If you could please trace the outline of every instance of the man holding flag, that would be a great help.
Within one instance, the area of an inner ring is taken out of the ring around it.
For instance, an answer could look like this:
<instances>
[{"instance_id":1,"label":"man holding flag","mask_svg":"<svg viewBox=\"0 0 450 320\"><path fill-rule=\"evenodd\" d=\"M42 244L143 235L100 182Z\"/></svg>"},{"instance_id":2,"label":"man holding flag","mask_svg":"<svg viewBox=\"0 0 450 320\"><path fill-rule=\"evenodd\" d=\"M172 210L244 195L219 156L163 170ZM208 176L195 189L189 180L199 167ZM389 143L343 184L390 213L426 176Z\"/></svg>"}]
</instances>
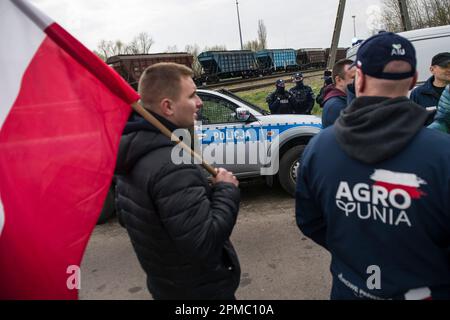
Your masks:
<instances>
[{"instance_id":1,"label":"man holding flag","mask_svg":"<svg viewBox=\"0 0 450 320\"><path fill-rule=\"evenodd\" d=\"M237 255L229 239L237 219L240 197L237 179L229 172L220 168L210 187L202 171L195 165L186 164L176 165L171 159L174 143L153 125L136 115L127 125L120 146L117 168L117 208L119 212L119 218L126 227L141 265L146 272L148 289L155 299L174 300L210 299L225 300L234 299L240 280L240 268ZM184 66L171 63L161 63L148 68L142 75L139 86L143 106L171 130L193 127L197 112L202 106L202 102L196 93L196 87L192 79L192 70Z\"/></svg>"}]
</instances>

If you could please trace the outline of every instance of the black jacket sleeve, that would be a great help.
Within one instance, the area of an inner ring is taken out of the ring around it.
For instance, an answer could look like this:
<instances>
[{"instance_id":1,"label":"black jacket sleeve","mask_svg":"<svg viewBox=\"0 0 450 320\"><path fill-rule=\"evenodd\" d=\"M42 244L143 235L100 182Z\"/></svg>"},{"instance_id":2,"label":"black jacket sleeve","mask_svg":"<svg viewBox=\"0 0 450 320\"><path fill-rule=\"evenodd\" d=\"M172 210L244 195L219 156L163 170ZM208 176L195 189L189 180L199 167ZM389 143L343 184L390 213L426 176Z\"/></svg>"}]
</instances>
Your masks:
<instances>
[{"instance_id":1,"label":"black jacket sleeve","mask_svg":"<svg viewBox=\"0 0 450 320\"><path fill-rule=\"evenodd\" d=\"M315 102L315 96L313 91L311 87L308 87L308 106L307 113L311 113L312 109L313 110Z\"/></svg>"},{"instance_id":2,"label":"black jacket sleeve","mask_svg":"<svg viewBox=\"0 0 450 320\"><path fill-rule=\"evenodd\" d=\"M279 110L280 105L280 101L277 97L275 93L271 93L266 99L267 104L268 102L269 110L270 110L272 114L277 114Z\"/></svg>"},{"instance_id":3,"label":"black jacket sleeve","mask_svg":"<svg viewBox=\"0 0 450 320\"><path fill-rule=\"evenodd\" d=\"M150 192L154 194L155 204L163 224L178 250L195 261L214 264L220 260L223 246L230 236L236 221L239 208L240 192L238 188L228 183L218 183L210 190L199 168L193 165L185 165L177 166L169 163L159 174Z\"/></svg>"}]
</instances>

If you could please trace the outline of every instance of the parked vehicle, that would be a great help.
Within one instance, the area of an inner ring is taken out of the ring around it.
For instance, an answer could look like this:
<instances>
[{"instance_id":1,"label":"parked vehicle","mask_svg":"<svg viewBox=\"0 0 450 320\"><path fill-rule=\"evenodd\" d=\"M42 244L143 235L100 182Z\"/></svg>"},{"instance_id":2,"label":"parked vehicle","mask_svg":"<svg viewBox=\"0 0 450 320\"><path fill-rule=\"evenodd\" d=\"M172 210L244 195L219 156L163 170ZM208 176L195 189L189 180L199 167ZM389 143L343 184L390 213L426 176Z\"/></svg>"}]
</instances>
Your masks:
<instances>
[{"instance_id":1,"label":"parked vehicle","mask_svg":"<svg viewBox=\"0 0 450 320\"><path fill-rule=\"evenodd\" d=\"M203 123L201 130L198 135L201 139L202 151L206 160L210 160L213 165L221 166L231 171L239 178L250 178L261 177L265 171L264 167L270 166L274 163L266 160L271 155L272 160L279 159L280 163L279 171L269 177L276 176L282 186L289 194L294 195L298 160L304 148L312 137L321 130L321 119L315 116L303 115L272 115L256 106L255 106L226 90L222 89L218 91L197 90L203 102L203 107L200 111L199 118ZM211 148L211 143L216 147L223 147L224 155L233 149L235 156L239 155L243 157L245 152L245 163L234 162L228 163L214 163L214 159L208 159L209 152L204 152L207 148ZM278 140L278 146L272 150L275 136ZM259 153L257 159L253 158L253 163L251 159L255 150Z\"/></svg>"},{"instance_id":2,"label":"parked vehicle","mask_svg":"<svg viewBox=\"0 0 450 320\"><path fill-rule=\"evenodd\" d=\"M338 61L346 58L347 50L349 48L337 48L336 56L335 61L336 62ZM328 63L329 58L331 50L332 49L328 48L324 50L325 58L326 63Z\"/></svg>"},{"instance_id":3,"label":"parked vehicle","mask_svg":"<svg viewBox=\"0 0 450 320\"><path fill-rule=\"evenodd\" d=\"M257 51L256 56L258 61L259 67L262 71L263 74L270 74L275 71L292 71L299 70L300 66L297 64L296 53L295 49L269 49L267 50Z\"/></svg>"},{"instance_id":4,"label":"parked vehicle","mask_svg":"<svg viewBox=\"0 0 450 320\"><path fill-rule=\"evenodd\" d=\"M319 48L310 48L308 49L299 49L297 52L297 61L298 65L300 65L303 70L305 70L313 68L324 68L326 65L326 61L325 57L324 50Z\"/></svg>"},{"instance_id":5,"label":"parked vehicle","mask_svg":"<svg viewBox=\"0 0 450 320\"><path fill-rule=\"evenodd\" d=\"M136 89L142 72L148 67L159 62L173 62L185 65L191 68L193 63L194 58L193 55L183 52L179 53L164 53L150 54L128 55L119 55L111 57L105 62L112 67L132 86Z\"/></svg>"},{"instance_id":6,"label":"parked vehicle","mask_svg":"<svg viewBox=\"0 0 450 320\"><path fill-rule=\"evenodd\" d=\"M201 53L198 57L198 60L202 67L204 72L205 82L210 83L218 82L221 79L239 77L246 78L258 76L260 73L258 64L255 53L253 51L245 50L237 50L235 51L210 51Z\"/></svg>"},{"instance_id":7,"label":"parked vehicle","mask_svg":"<svg viewBox=\"0 0 450 320\"><path fill-rule=\"evenodd\" d=\"M417 69L419 75L418 82L421 83L425 82L431 75L429 70L432 58L435 55L442 52L450 52L450 25L437 27L420 29L400 33L398 34L410 40L416 48L417 59L418 63ZM360 44L351 48L347 52L347 57L353 60L356 58L356 53Z\"/></svg>"},{"instance_id":8,"label":"parked vehicle","mask_svg":"<svg viewBox=\"0 0 450 320\"><path fill-rule=\"evenodd\" d=\"M326 68L328 61L330 52L329 48L325 49L317 48L310 48L308 49L299 49L297 52L297 62L301 70L313 69L320 68ZM346 57L347 48L338 48L337 51L335 62L342 59Z\"/></svg>"},{"instance_id":9,"label":"parked vehicle","mask_svg":"<svg viewBox=\"0 0 450 320\"><path fill-rule=\"evenodd\" d=\"M202 121L202 125L195 128L198 150L207 162L216 167L222 167L233 172L240 180L260 178L265 178L268 184L272 184L273 179L277 179L284 190L294 197L296 182L297 172L301 155L311 138L321 130L321 119L311 115L273 115L226 90L222 89L218 91L204 90L198 90L198 94L204 103L197 118ZM102 211L102 222L114 215L114 204L112 203L114 184Z\"/></svg>"},{"instance_id":10,"label":"parked vehicle","mask_svg":"<svg viewBox=\"0 0 450 320\"><path fill-rule=\"evenodd\" d=\"M249 78L261 76L280 71L289 72L301 70L316 69L325 68L328 60L329 49L268 49L255 52L248 50L220 51L209 51L201 53L197 58L203 70L202 75L197 75L194 79L195 83L199 86L206 83L216 83L221 80L238 77ZM163 62L173 62L185 65L192 68L194 61L194 57L188 53L183 52L179 53L169 53L126 55L119 55L108 58L107 63L112 67L132 86L137 89L139 79L143 71L148 67L156 63ZM336 61L345 57L346 49L339 48L337 54Z\"/></svg>"}]
</instances>

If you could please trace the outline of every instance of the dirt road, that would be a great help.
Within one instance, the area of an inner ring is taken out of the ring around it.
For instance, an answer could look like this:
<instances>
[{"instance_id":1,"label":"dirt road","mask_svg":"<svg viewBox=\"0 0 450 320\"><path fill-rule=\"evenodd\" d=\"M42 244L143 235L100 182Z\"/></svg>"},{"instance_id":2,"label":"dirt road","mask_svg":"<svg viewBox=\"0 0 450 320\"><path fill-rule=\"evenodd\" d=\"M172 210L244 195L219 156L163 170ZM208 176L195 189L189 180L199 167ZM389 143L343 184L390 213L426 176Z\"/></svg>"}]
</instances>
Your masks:
<instances>
[{"instance_id":1,"label":"dirt road","mask_svg":"<svg viewBox=\"0 0 450 320\"><path fill-rule=\"evenodd\" d=\"M285 299L290 300L313 299L328 299L331 285L331 277L329 271L330 256L327 252L302 235L296 226L294 210L295 206L294 200L277 187L271 189L263 184L242 186L242 202L238 221L231 238L240 257L242 272L241 284L237 294L237 299L248 300L252 299L270 300ZM145 284L145 276L139 265L126 232L115 219L104 225L97 226L89 243L82 265L80 299L151 299Z\"/></svg>"}]
</instances>

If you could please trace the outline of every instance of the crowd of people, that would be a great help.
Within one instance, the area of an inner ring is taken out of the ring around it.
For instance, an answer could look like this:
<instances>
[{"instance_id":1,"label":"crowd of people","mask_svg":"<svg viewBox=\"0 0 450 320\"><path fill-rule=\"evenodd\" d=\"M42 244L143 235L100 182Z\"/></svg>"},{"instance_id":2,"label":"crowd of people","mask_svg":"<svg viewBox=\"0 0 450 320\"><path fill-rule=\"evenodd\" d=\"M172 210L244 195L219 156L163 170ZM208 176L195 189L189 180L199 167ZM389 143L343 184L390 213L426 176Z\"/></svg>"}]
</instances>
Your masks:
<instances>
[{"instance_id":1,"label":"crowd of people","mask_svg":"<svg viewBox=\"0 0 450 320\"><path fill-rule=\"evenodd\" d=\"M296 198L296 221L302 232L331 253L332 299L450 299L450 137L448 133L450 125L450 53L442 53L433 58L431 69L433 75L428 82L413 91L410 100L407 94L417 85L416 52L410 41L396 34L386 32L373 36L361 44L355 61L341 60L323 77L326 85L317 99L323 107L324 129L311 140L303 154L298 172ZM120 222L127 230L139 261L147 276L147 286L154 299L234 299L240 280L240 268L238 256L230 240L238 215L240 199L239 183L233 173L217 168L217 176L209 183L197 165L174 165L170 157L174 143L141 117L136 115L127 125L121 142L117 166L117 205ZM202 103L196 92L191 69L176 64L162 63L148 68L141 77L139 89L143 106L171 130L192 127ZM311 114L315 99L312 89L303 83L303 75L299 72L292 78L297 85L288 92L282 79L276 82L276 91L266 98L272 113L295 114ZM375 265L382 271L379 285L367 286L368 268ZM427 107L437 107L436 117L429 128L425 127L430 116Z\"/></svg>"}]
</instances>

